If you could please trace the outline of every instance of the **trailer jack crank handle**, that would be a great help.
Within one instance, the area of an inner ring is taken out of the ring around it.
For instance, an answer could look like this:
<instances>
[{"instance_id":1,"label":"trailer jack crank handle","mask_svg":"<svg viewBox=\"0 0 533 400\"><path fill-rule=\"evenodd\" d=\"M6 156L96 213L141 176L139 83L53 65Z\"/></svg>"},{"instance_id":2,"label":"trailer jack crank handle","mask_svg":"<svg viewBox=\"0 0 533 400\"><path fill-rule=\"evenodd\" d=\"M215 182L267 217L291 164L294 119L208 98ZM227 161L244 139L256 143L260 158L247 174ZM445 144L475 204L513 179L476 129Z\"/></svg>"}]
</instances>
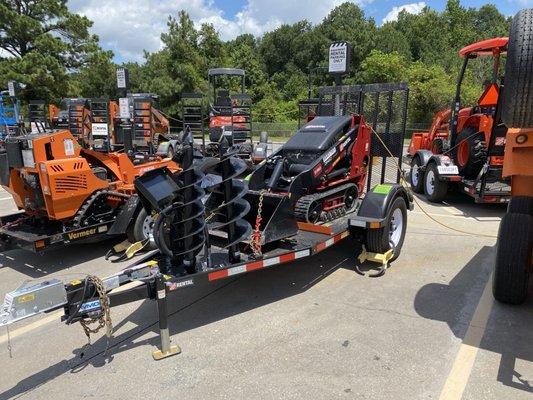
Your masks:
<instances>
[{"instance_id":1,"label":"trailer jack crank handle","mask_svg":"<svg viewBox=\"0 0 533 400\"><path fill-rule=\"evenodd\" d=\"M154 360L159 360L181 353L181 348L177 345L171 345L168 323L168 315L166 295L167 295L167 289L163 274L158 273L156 277L156 298L158 310L161 348L152 353Z\"/></svg>"}]
</instances>

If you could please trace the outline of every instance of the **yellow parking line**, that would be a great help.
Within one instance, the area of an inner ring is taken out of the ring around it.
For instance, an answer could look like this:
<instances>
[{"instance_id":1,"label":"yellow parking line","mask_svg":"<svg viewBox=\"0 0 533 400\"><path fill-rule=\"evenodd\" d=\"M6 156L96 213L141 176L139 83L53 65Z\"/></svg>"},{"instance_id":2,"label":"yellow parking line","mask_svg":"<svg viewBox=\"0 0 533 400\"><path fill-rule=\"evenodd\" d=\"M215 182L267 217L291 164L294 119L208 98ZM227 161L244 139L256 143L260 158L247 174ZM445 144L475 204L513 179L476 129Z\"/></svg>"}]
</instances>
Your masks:
<instances>
[{"instance_id":1,"label":"yellow parking line","mask_svg":"<svg viewBox=\"0 0 533 400\"><path fill-rule=\"evenodd\" d=\"M482 339L485 331L487 322L491 311L493 302L491 294L491 284L492 280L490 276L489 278L468 328L462 343L457 354L450 373L448 376L440 395L439 400L461 400L464 390L469 380L479 348Z\"/></svg>"},{"instance_id":2,"label":"yellow parking line","mask_svg":"<svg viewBox=\"0 0 533 400\"><path fill-rule=\"evenodd\" d=\"M57 311L50 314L45 317L38 320L18 329L11 331L9 335L11 339L27 333L38 328L56 320L58 320L63 313L63 311ZM8 337L7 333L0 337L0 345L8 341Z\"/></svg>"}]
</instances>

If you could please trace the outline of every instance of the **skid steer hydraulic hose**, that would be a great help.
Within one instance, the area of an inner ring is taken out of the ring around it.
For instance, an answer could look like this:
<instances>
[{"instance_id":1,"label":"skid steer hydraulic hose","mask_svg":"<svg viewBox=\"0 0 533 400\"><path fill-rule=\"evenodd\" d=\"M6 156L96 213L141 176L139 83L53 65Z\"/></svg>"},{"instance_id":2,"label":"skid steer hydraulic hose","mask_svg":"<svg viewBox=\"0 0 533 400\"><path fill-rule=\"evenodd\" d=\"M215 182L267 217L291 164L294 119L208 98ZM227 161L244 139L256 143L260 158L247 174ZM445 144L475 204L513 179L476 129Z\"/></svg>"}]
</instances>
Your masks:
<instances>
[{"instance_id":1,"label":"skid steer hydraulic hose","mask_svg":"<svg viewBox=\"0 0 533 400\"><path fill-rule=\"evenodd\" d=\"M159 214L154 223L153 232L155 242L157 246L161 251L165 255L169 257L173 257L172 249L170 249L165 241L163 233L164 222L166 218L170 217L170 214L174 209L183 205L182 203L173 203L162 210Z\"/></svg>"}]
</instances>

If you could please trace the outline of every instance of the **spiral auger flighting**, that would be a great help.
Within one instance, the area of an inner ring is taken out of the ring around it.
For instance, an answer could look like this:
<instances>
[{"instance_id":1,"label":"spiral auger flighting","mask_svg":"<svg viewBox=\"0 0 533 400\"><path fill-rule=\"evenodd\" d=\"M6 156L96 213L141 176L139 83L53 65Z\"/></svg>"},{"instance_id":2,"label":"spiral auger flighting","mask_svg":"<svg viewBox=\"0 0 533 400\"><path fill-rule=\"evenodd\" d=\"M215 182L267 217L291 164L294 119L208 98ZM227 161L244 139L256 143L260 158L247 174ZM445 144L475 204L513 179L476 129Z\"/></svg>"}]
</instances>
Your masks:
<instances>
[{"instance_id":1,"label":"spiral auger flighting","mask_svg":"<svg viewBox=\"0 0 533 400\"><path fill-rule=\"evenodd\" d=\"M250 204L243 198L248 190L247 182L236 179L246 171L247 167L246 163L241 159L236 157L234 152L228 152L220 156L220 162L212 167L212 172L222 178L221 182L209 189L211 194L205 205L209 220L208 225L209 230L215 230L224 231L227 235L227 239L224 246L229 249L229 263L240 262L239 243L249 238L252 231L251 225L242 218L250 211Z\"/></svg>"},{"instance_id":2,"label":"spiral auger flighting","mask_svg":"<svg viewBox=\"0 0 533 400\"><path fill-rule=\"evenodd\" d=\"M204 174L193 166L194 152L192 140L185 139L183 144L175 156L175 161L181 165L183 170L171 177L176 185L171 204L165 207L160 213L154 224L154 240L164 256L162 272L174 275L181 275L187 272L191 273L196 271L196 258L205 243L205 211L202 199L205 193L201 186L201 182Z\"/></svg>"}]
</instances>

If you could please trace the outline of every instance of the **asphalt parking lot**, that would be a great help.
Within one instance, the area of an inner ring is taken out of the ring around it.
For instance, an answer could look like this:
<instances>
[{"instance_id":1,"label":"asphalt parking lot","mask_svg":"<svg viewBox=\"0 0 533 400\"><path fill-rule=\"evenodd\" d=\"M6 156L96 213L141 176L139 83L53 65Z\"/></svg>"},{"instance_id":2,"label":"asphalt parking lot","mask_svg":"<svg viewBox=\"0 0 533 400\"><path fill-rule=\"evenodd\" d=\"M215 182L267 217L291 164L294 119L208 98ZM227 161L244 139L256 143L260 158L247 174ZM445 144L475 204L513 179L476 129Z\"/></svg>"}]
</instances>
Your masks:
<instances>
[{"instance_id":1,"label":"asphalt parking lot","mask_svg":"<svg viewBox=\"0 0 533 400\"><path fill-rule=\"evenodd\" d=\"M533 294L523 306L511 307L495 303L490 292L490 279L495 249L495 238L480 235L496 235L503 206L475 205L466 197L456 194L444 205L429 205L419 198L419 202L432 217L449 225L479 235L468 235L450 230L430 220L418 206L409 215L408 231L402 254L383 277L374 279L358 275L354 270L356 250L350 241L344 241L313 257L276 268L263 270L213 284L191 288L170 297L170 331L174 342L181 346L182 354L157 362L150 357L158 342L155 304L147 300L111 309L115 333L105 354L106 336L95 335L92 346L83 348L87 341L79 324L68 326L61 324L57 315L46 315L19 323L10 328L12 359L9 354L6 330L0 333L0 362L3 367L0 382L0 398L55 399L91 398L108 399L138 398L231 399L249 398L274 399L344 399L531 399L533 390ZM90 273L105 276L123 268L127 264L109 264L102 257L112 243L107 242L95 245L84 245L39 255L17 250L0 254L0 296L28 280L55 277L68 280ZM0 214L9 213L14 209L8 194L2 191L0 195Z\"/></svg>"}]
</instances>

